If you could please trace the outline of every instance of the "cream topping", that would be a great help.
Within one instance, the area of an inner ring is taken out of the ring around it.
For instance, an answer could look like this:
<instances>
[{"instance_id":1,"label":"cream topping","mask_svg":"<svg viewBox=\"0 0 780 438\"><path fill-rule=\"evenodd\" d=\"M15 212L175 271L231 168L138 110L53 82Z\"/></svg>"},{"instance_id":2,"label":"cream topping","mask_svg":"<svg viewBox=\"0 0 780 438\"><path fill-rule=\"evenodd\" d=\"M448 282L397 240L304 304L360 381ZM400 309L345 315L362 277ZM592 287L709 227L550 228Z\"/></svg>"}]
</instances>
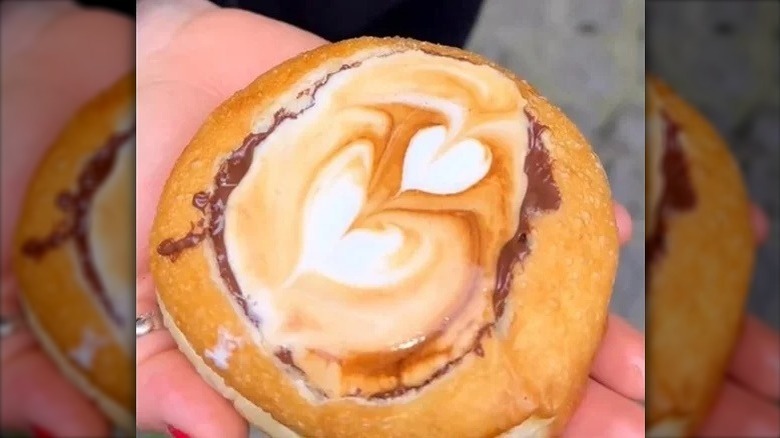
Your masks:
<instances>
[{"instance_id":1,"label":"cream topping","mask_svg":"<svg viewBox=\"0 0 780 438\"><path fill-rule=\"evenodd\" d=\"M243 344L243 339L233 334L223 327L220 327L218 331L218 339L216 344L211 348L206 350L204 355L214 363L218 367L222 369L227 369L234 350Z\"/></svg>"},{"instance_id":2,"label":"cream topping","mask_svg":"<svg viewBox=\"0 0 780 438\"><path fill-rule=\"evenodd\" d=\"M99 350L108 344L107 340L103 337L97 334L89 327L85 327L82 332L82 337L78 346L69 352L69 357L83 369L90 369L93 365L95 357Z\"/></svg>"},{"instance_id":3,"label":"cream topping","mask_svg":"<svg viewBox=\"0 0 780 438\"><path fill-rule=\"evenodd\" d=\"M263 341L271 347L288 351L309 382L331 396L391 390L396 386L421 384L444 365L471 349L480 329L494 321L492 298L499 252L516 228L527 183L523 168L528 139L524 101L513 80L491 67L414 51L367 59L357 67L336 73L317 92L314 104L296 118L283 123L255 150L251 168L231 194L224 215L224 233L231 269L253 312L261 322Z\"/></svg>"}]
</instances>

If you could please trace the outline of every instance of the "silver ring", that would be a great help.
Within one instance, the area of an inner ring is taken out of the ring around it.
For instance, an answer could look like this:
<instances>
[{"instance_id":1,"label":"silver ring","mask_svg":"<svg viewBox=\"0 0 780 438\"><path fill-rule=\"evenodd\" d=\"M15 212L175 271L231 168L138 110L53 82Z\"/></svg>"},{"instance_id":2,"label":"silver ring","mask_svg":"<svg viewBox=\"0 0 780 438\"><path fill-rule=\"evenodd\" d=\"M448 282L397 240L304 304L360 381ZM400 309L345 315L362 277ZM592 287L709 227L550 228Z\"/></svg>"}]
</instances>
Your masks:
<instances>
[{"instance_id":1,"label":"silver ring","mask_svg":"<svg viewBox=\"0 0 780 438\"><path fill-rule=\"evenodd\" d=\"M163 327L160 314L158 309L154 310L141 315L136 318L136 337L141 337Z\"/></svg>"},{"instance_id":2,"label":"silver ring","mask_svg":"<svg viewBox=\"0 0 780 438\"><path fill-rule=\"evenodd\" d=\"M5 338L11 335L20 329L25 323L23 318L20 314L16 316L0 316L0 338Z\"/></svg>"}]
</instances>

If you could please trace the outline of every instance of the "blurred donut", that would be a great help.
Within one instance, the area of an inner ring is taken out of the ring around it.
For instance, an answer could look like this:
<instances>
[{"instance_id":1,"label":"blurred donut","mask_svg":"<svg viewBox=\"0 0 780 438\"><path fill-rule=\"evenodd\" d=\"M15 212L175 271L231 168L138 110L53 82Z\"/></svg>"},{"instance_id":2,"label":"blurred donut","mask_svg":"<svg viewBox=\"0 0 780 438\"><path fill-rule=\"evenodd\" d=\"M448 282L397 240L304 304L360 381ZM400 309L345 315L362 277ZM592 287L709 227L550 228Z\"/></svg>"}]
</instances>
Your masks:
<instances>
[{"instance_id":1,"label":"blurred donut","mask_svg":"<svg viewBox=\"0 0 780 438\"><path fill-rule=\"evenodd\" d=\"M709 122L658 78L647 77L647 192L648 218L646 234L648 349L647 423L648 436L669 437L690 436L708 413L722 382L741 324L754 261L754 247L748 196L739 169L726 144Z\"/></svg>"},{"instance_id":2,"label":"blurred donut","mask_svg":"<svg viewBox=\"0 0 780 438\"><path fill-rule=\"evenodd\" d=\"M66 127L41 161L27 190L15 236L13 263L28 324L45 351L76 386L95 401L100 409L117 424L129 430L134 429L135 385L133 324L135 300L133 261L134 251L133 199L135 138L134 113L134 75L128 75L82 108Z\"/></svg>"}]
</instances>

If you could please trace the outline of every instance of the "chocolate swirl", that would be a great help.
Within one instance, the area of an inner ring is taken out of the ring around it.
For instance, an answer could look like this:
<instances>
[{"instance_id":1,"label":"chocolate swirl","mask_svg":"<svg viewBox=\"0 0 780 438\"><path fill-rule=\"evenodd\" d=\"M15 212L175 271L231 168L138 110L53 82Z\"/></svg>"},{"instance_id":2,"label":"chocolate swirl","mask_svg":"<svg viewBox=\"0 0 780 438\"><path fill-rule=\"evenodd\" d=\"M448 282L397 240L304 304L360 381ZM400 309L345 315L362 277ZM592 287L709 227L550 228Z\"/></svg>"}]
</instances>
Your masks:
<instances>
[{"instance_id":1,"label":"chocolate swirl","mask_svg":"<svg viewBox=\"0 0 780 438\"><path fill-rule=\"evenodd\" d=\"M87 161L76 180L76 187L72 190L58 193L55 203L65 216L46 237L28 239L21 248L23 254L36 260L69 241L73 242L80 270L99 303L114 322L120 325L128 324L131 316L117 307L111 298L111 294L102 278L93 249L90 235L92 226L90 218L95 199L114 170L123 147L132 147L130 140L134 135L136 127L130 127L112 135L100 149Z\"/></svg>"},{"instance_id":2,"label":"chocolate swirl","mask_svg":"<svg viewBox=\"0 0 780 438\"><path fill-rule=\"evenodd\" d=\"M530 252L530 217L559 208L560 198L542 136L545 129L527 110L515 82L490 67L411 50L345 65L296 94L299 100L276 111L267 126L250 136L222 163L210 192L195 193L192 204L205 215L184 238L161 241L157 252L174 260L180 252L210 238L217 266L225 284L280 361L303 374L311 387L326 397L392 398L424 385L441 376L470 352L481 355L481 342L504 311L515 266Z\"/></svg>"},{"instance_id":3,"label":"chocolate swirl","mask_svg":"<svg viewBox=\"0 0 780 438\"><path fill-rule=\"evenodd\" d=\"M681 130L679 125L673 121L669 115L662 111L661 118L663 129L663 135L661 140L660 171L660 190L653 220L653 228L646 240L646 260L650 268L666 250L666 237L668 225L668 219L671 215L687 211L695 207L696 203L696 198L689 172L688 161L681 143ZM647 275L647 282L651 280L652 275Z\"/></svg>"}]
</instances>

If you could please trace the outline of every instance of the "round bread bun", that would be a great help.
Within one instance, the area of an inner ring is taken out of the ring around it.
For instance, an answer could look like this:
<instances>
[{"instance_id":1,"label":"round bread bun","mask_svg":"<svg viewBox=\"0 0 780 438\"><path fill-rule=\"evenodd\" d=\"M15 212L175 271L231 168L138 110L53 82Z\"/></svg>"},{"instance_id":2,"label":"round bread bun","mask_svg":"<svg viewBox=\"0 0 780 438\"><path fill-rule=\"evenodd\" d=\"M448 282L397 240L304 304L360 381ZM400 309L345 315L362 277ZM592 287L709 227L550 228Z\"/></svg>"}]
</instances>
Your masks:
<instances>
[{"instance_id":1,"label":"round bread bun","mask_svg":"<svg viewBox=\"0 0 780 438\"><path fill-rule=\"evenodd\" d=\"M280 64L231 97L211 114L178 159L164 189L151 234L151 265L164 320L178 345L205 380L231 401L248 421L273 437L447 437L548 436L560 433L579 400L604 329L618 258L618 242L609 186L599 160L574 124L526 83L509 72L470 52L406 39L359 38L321 47Z\"/></svg>"},{"instance_id":2,"label":"round bread bun","mask_svg":"<svg viewBox=\"0 0 780 438\"><path fill-rule=\"evenodd\" d=\"M648 436L669 437L691 436L706 416L721 386L741 325L754 259L754 247L748 196L737 165L724 141L706 120L659 79L647 77L647 198L649 214L647 233L647 277L649 344L648 356L647 423Z\"/></svg>"},{"instance_id":3,"label":"round bread bun","mask_svg":"<svg viewBox=\"0 0 780 438\"><path fill-rule=\"evenodd\" d=\"M134 373L134 341L132 329L134 310L133 253L133 196L135 135L134 120L134 75L128 75L84 106L66 126L40 163L28 187L14 239L13 264L27 323L45 351L69 380L84 393L117 425L133 431L135 402Z\"/></svg>"}]
</instances>

